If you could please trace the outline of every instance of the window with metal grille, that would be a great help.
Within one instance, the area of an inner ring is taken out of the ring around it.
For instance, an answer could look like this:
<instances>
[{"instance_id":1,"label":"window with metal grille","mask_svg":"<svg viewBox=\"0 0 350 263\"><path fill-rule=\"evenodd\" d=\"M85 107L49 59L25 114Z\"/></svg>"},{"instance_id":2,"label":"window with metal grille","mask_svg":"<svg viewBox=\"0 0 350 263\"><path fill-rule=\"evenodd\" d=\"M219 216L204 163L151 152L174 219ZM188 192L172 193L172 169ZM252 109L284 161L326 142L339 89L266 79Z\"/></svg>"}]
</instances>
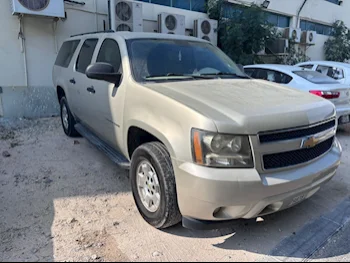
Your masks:
<instances>
[{"instance_id":1,"label":"window with metal grille","mask_svg":"<svg viewBox=\"0 0 350 263\"><path fill-rule=\"evenodd\" d=\"M330 36L332 33L332 26L325 25L318 23L313 22L305 20L301 20L300 25L301 30L304 31L315 31L319 34Z\"/></svg>"}]
</instances>

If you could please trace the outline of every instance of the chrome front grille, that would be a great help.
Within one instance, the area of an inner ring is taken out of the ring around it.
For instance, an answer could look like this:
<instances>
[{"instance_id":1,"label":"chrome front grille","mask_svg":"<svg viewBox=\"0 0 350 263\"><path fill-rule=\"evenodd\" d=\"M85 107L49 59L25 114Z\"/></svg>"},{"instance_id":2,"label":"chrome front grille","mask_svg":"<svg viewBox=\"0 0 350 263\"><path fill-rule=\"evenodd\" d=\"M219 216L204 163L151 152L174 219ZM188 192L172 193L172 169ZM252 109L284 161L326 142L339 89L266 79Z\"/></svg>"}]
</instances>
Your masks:
<instances>
[{"instance_id":1,"label":"chrome front grille","mask_svg":"<svg viewBox=\"0 0 350 263\"><path fill-rule=\"evenodd\" d=\"M332 119L323 122L304 127L260 133L255 138L251 138L254 150L257 169L264 173L281 169L287 169L291 167L304 164L314 160L320 157L329 151L332 147L335 138L336 130L336 119Z\"/></svg>"},{"instance_id":2,"label":"chrome front grille","mask_svg":"<svg viewBox=\"0 0 350 263\"><path fill-rule=\"evenodd\" d=\"M283 131L279 132L265 133L260 134L259 137L260 143L268 143L278 141L295 139L297 138L304 137L316 134L327 130L333 128L336 124L336 120L334 119L327 122L318 125L296 129Z\"/></svg>"}]
</instances>

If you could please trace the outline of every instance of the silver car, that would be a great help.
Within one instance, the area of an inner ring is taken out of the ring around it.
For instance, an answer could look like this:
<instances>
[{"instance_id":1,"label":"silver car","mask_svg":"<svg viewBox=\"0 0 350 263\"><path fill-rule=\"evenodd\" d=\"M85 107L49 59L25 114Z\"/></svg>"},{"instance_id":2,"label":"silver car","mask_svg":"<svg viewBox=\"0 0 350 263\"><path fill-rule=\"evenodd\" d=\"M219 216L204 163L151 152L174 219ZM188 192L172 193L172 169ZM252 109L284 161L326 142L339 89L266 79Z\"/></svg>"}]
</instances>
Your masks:
<instances>
[{"instance_id":1,"label":"silver car","mask_svg":"<svg viewBox=\"0 0 350 263\"><path fill-rule=\"evenodd\" d=\"M275 65L263 64L261 65L252 65L244 67L246 73L253 78L262 79L280 84L319 96L332 102L336 107L338 121L340 125L348 124L350 121L350 86L340 83L333 79L318 72L294 66L282 65Z\"/></svg>"}]
</instances>

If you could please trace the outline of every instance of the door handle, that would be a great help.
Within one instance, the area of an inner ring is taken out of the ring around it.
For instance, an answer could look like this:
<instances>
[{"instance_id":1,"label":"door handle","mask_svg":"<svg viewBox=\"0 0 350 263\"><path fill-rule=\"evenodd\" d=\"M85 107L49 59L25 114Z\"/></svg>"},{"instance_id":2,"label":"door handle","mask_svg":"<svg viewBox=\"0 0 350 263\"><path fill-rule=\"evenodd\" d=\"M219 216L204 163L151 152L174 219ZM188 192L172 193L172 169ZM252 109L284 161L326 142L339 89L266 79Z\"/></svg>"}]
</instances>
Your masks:
<instances>
[{"instance_id":1,"label":"door handle","mask_svg":"<svg viewBox=\"0 0 350 263\"><path fill-rule=\"evenodd\" d=\"M93 86L89 87L88 86L87 91L90 93L95 94L96 92Z\"/></svg>"},{"instance_id":2,"label":"door handle","mask_svg":"<svg viewBox=\"0 0 350 263\"><path fill-rule=\"evenodd\" d=\"M70 83L75 84L76 84L76 82L74 78L72 79L70 79Z\"/></svg>"}]
</instances>

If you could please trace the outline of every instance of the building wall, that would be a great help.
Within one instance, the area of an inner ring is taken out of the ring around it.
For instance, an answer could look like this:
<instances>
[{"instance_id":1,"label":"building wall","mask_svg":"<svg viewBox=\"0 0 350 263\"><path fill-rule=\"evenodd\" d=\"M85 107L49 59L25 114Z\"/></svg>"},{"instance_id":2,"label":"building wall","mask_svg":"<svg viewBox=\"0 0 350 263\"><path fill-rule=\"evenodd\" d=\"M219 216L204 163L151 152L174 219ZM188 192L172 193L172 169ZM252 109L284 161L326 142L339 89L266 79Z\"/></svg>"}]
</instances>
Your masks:
<instances>
[{"instance_id":1,"label":"building wall","mask_svg":"<svg viewBox=\"0 0 350 263\"><path fill-rule=\"evenodd\" d=\"M53 115L58 113L58 107L55 97L55 92L52 86L52 66L60 46L64 40L73 34L102 30L108 25L108 15L107 0L81 0L87 3L83 6L65 3L67 18L56 22L52 19L26 16L22 19L22 30L24 41L19 38L20 24L18 17L11 14L10 1L3 0L0 9L0 25L2 25L0 47L0 116L24 116L28 117ZM335 20L341 19L350 27L350 17L347 12L350 8L350 1L346 0L339 6L323 0L308 0L300 15L300 19L305 19L324 24L331 25ZM206 17L206 14L142 2L143 6L144 32L154 32L157 28L157 15L162 12L176 13L186 15L186 22L187 34L191 34L194 19L201 17ZM297 26L297 12L304 0L271 0L267 11L283 14L291 17L291 26ZM317 45L307 48L307 54L312 60L323 59L323 46L328 37L323 35L317 35ZM228 0L231 2L241 4L261 4L264 0Z\"/></svg>"},{"instance_id":2,"label":"building wall","mask_svg":"<svg viewBox=\"0 0 350 263\"><path fill-rule=\"evenodd\" d=\"M49 116L58 114L59 107L55 97L55 92L52 86L52 67L59 49L65 39L74 34L102 30L109 28L108 17L108 0L80 0L86 2L84 6L66 3L65 8L68 18L57 22L50 18L24 16L22 22L24 42L19 38L20 24L18 17L11 14L10 1L3 0L0 9L0 25L7 30L1 30L0 53L0 116L15 117L28 117ZM143 3L144 32L154 32L157 28L157 15L162 12L170 12L186 15L187 34L190 34L193 27L193 21L200 17L206 17L206 14L146 3Z\"/></svg>"},{"instance_id":3,"label":"building wall","mask_svg":"<svg viewBox=\"0 0 350 263\"><path fill-rule=\"evenodd\" d=\"M307 0L305 5L300 14L300 19L303 19L327 25L332 25L337 20L343 20L348 27L350 27L350 16L348 15L350 8L350 1L344 0L341 6L334 4L324 0ZM304 1L305 0L270 0L270 4L267 10L268 11L285 15L291 17L290 27L299 27L297 16L299 10ZM328 36L317 34L316 43L314 46L307 47L306 53L310 58L312 60L324 60L324 44L328 37ZM254 3L260 5L264 0L229 0L230 2L240 4L250 4Z\"/></svg>"}]
</instances>

